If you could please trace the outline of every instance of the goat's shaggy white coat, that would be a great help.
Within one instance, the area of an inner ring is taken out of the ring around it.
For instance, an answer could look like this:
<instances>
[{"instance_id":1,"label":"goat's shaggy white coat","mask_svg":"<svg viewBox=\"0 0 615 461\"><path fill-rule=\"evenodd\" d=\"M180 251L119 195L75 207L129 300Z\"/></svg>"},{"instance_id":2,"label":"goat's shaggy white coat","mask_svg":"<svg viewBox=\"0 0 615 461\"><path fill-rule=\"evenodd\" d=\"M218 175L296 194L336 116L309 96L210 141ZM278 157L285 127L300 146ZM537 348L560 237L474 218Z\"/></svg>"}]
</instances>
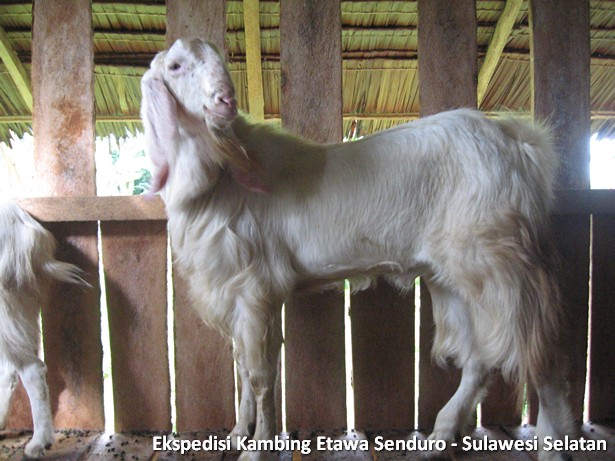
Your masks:
<instances>
[{"instance_id":1,"label":"goat's shaggy white coat","mask_svg":"<svg viewBox=\"0 0 615 461\"><path fill-rule=\"evenodd\" d=\"M53 423L50 406L48 389L45 377L47 367L37 356L40 336L38 319L41 304L46 302L51 284L54 280L63 282L85 284L77 267L54 259L55 243L53 236L28 214L11 201L0 199L0 428L4 428L9 410L11 396L19 376L29 397L34 425L33 436L24 449L27 457L36 458L41 456L45 448L53 442Z\"/></svg>"},{"instance_id":2,"label":"goat's shaggy white coat","mask_svg":"<svg viewBox=\"0 0 615 461\"><path fill-rule=\"evenodd\" d=\"M274 387L281 336L280 307L294 289L319 289L348 278L361 280L356 287L380 275L403 290L410 290L417 274L427 279L432 297L436 332L432 356L441 364L449 358L464 370L460 388L439 414L431 437L450 441L464 431L476 404L483 397L491 370L500 369L515 383L532 382L541 398L537 434L561 438L572 430L555 345L558 327L558 290L553 276L548 224L557 159L546 132L512 119L489 120L475 110L458 110L439 114L349 143L319 145L237 115L234 90L222 58L211 44L196 39L179 41L156 57L142 81L143 99L142 114L151 157L157 167L152 191L160 190L167 209L172 243L178 268L186 275L196 307L203 319L234 340L242 392L238 420L232 435L246 435L255 423L254 439L272 438L275 433ZM241 459L263 459L266 453L243 453ZM557 453L541 451L540 460L555 459Z\"/></svg>"}]
</instances>

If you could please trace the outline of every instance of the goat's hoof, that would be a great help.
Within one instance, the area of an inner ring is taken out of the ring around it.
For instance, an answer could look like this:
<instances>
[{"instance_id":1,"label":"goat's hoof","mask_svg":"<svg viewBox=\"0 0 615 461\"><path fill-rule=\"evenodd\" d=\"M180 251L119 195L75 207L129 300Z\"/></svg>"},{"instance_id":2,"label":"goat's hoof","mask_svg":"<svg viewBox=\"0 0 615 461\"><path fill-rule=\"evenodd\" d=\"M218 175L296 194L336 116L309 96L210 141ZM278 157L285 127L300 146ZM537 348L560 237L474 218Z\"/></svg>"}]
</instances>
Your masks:
<instances>
[{"instance_id":1,"label":"goat's hoof","mask_svg":"<svg viewBox=\"0 0 615 461\"><path fill-rule=\"evenodd\" d=\"M239 439L241 438L248 437L249 439L250 435L246 432L242 431L236 431L234 430L229 434L231 446L231 450L238 450L239 448Z\"/></svg>"},{"instance_id":2,"label":"goat's hoof","mask_svg":"<svg viewBox=\"0 0 615 461\"><path fill-rule=\"evenodd\" d=\"M447 444L455 440L456 435L457 431L453 429L452 430L446 429L434 429L434 431L428 436L427 440L441 441L445 441Z\"/></svg>"},{"instance_id":3,"label":"goat's hoof","mask_svg":"<svg viewBox=\"0 0 615 461\"><path fill-rule=\"evenodd\" d=\"M45 448L50 448L51 444L44 445L36 443L32 444L31 442L26 445L24 452L24 458L27 460L32 460L41 458L44 454Z\"/></svg>"},{"instance_id":4,"label":"goat's hoof","mask_svg":"<svg viewBox=\"0 0 615 461\"><path fill-rule=\"evenodd\" d=\"M455 430L435 430L428 436L427 440L436 441L442 441L446 442L447 446L445 450L430 450L422 451L420 457L431 461L440 460L448 460L452 459L451 453L450 442L455 440Z\"/></svg>"},{"instance_id":5,"label":"goat's hoof","mask_svg":"<svg viewBox=\"0 0 615 461\"><path fill-rule=\"evenodd\" d=\"M50 449L54 441L53 431L46 431L42 436L38 436L34 434L33 438L27 443L24 452L26 459L37 459L43 456L45 449Z\"/></svg>"}]
</instances>

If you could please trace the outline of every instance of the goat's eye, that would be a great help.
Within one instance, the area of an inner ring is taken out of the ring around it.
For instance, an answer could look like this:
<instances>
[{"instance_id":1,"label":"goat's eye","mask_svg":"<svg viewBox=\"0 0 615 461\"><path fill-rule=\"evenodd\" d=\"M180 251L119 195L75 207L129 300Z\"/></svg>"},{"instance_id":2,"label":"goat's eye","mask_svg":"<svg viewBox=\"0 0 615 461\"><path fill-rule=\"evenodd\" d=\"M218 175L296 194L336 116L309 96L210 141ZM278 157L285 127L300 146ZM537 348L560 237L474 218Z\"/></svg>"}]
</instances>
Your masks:
<instances>
[{"instance_id":1,"label":"goat's eye","mask_svg":"<svg viewBox=\"0 0 615 461\"><path fill-rule=\"evenodd\" d=\"M180 69L181 67L182 66L178 63L172 63L169 67L170 70L172 71L176 71Z\"/></svg>"}]
</instances>

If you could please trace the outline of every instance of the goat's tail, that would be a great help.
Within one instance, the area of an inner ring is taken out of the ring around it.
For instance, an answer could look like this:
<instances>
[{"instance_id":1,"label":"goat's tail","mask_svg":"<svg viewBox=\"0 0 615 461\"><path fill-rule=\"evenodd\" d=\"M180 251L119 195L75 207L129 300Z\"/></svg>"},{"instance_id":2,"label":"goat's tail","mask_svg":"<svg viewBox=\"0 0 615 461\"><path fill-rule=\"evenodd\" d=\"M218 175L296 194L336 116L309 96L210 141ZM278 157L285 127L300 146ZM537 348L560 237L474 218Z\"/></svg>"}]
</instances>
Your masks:
<instances>
[{"instance_id":1,"label":"goat's tail","mask_svg":"<svg viewBox=\"0 0 615 461\"><path fill-rule=\"evenodd\" d=\"M496 120L503 132L518 142L521 148L520 160L528 181L525 202L531 205L519 216L515 216L514 222L507 222L509 217L504 218L503 226L514 225L518 230L514 240L518 243L516 267L520 302L517 313L516 349L519 355L517 367L519 384L528 383L540 385L558 368L563 367L562 358L557 353L561 326L560 291L558 275L560 268L560 260L551 229L550 214L553 208L555 183L559 161L548 126L544 124L529 123L516 119L504 117Z\"/></svg>"},{"instance_id":2,"label":"goat's tail","mask_svg":"<svg viewBox=\"0 0 615 461\"><path fill-rule=\"evenodd\" d=\"M564 358L558 354L562 319L560 287L557 275L559 264L555 244L550 240L541 244L539 249L533 256L537 258L529 271L523 277L521 310L517 328L522 334L516 338L519 343L517 347L521 354L519 366L519 378L524 382L539 386L545 382L556 370L565 368Z\"/></svg>"},{"instance_id":3,"label":"goat's tail","mask_svg":"<svg viewBox=\"0 0 615 461\"><path fill-rule=\"evenodd\" d=\"M546 209L550 211L554 200L555 181L559 164L559 157L554 147L551 132L546 124L534 123L509 117L502 117L495 120L503 133L517 142L521 148L521 154L518 158L521 164L516 166L529 174L528 179L531 179L531 184L535 191L542 200Z\"/></svg>"},{"instance_id":4,"label":"goat's tail","mask_svg":"<svg viewBox=\"0 0 615 461\"><path fill-rule=\"evenodd\" d=\"M91 285L85 280L83 271L75 265L51 259L43 264L43 271L51 278L61 282L79 285L86 287L91 287Z\"/></svg>"},{"instance_id":5,"label":"goat's tail","mask_svg":"<svg viewBox=\"0 0 615 461\"><path fill-rule=\"evenodd\" d=\"M505 341L499 351L500 355L492 363L499 362L504 376L517 386L519 399L526 382L537 386L547 381L557 368L564 367L557 352L561 324L560 289L557 275L559 264L556 248L547 228L530 224L525 217L516 214L501 218L500 225L510 229L507 237L493 239L487 246L486 268L492 275L484 280L481 305L490 311L491 325L486 333L495 341ZM491 350L498 355L498 349Z\"/></svg>"}]
</instances>

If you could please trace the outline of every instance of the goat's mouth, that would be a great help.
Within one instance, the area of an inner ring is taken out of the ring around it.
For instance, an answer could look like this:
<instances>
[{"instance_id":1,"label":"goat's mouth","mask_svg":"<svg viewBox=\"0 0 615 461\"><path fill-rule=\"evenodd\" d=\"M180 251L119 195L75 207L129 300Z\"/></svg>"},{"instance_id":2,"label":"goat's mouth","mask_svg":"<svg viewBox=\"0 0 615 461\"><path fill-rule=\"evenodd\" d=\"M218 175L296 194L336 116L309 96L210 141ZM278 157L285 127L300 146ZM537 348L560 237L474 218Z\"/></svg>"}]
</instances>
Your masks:
<instances>
[{"instance_id":1,"label":"goat's mouth","mask_svg":"<svg viewBox=\"0 0 615 461\"><path fill-rule=\"evenodd\" d=\"M206 105L203 105L203 109L206 115L206 116L210 116L223 121L230 121L234 119L238 114L237 103L235 99L226 99L210 106Z\"/></svg>"}]
</instances>

